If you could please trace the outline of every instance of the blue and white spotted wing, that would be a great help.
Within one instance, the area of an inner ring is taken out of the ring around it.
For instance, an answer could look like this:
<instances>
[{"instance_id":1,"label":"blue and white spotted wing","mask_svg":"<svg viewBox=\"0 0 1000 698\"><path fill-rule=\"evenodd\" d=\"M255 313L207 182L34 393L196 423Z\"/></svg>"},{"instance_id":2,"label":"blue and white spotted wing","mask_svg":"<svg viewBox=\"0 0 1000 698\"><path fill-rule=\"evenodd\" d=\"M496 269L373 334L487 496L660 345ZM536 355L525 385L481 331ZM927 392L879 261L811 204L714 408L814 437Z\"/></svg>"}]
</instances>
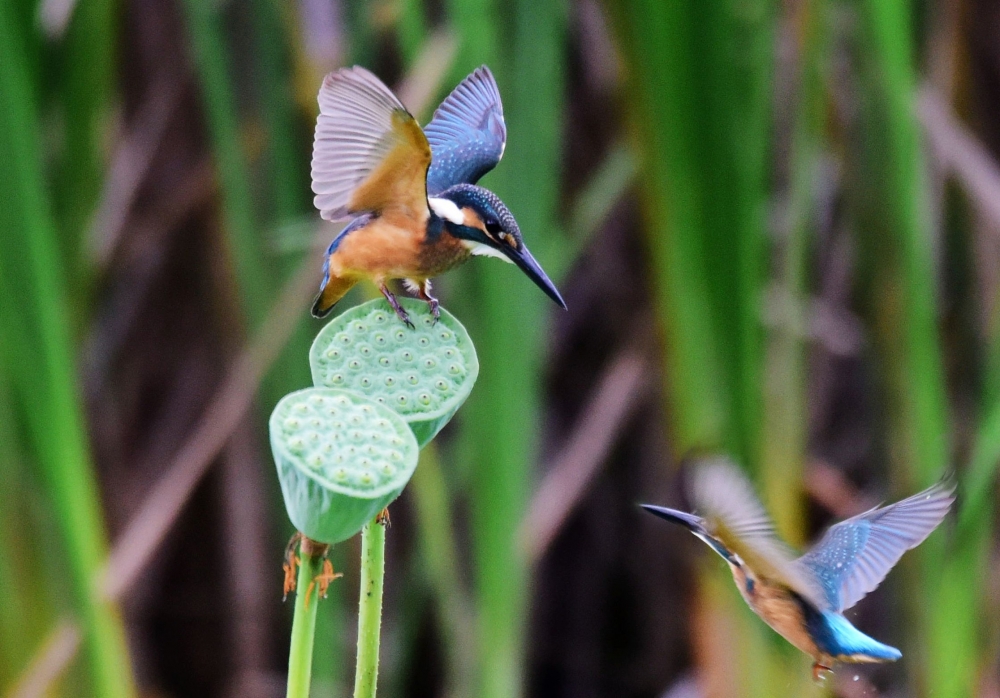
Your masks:
<instances>
[{"instance_id":1,"label":"blue and white spotted wing","mask_svg":"<svg viewBox=\"0 0 1000 698\"><path fill-rule=\"evenodd\" d=\"M726 458L711 458L696 469L692 483L691 496L699 514L704 517L710 533L718 538L757 573L784 584L818 606L822 601L822 592L809 570L795 563L796 553L779 538L772 522L743 472Z\"/></svg>"},{"instance_id":2,"label":"blue and white spotted wing","mask_svg":"<svg viewBox=\"0 0 1000 698\"><path fill-rule=\"evenodd\" d=\"M927 538L946 516L954 499L954 486L946 482L941 482L907 499L886 507L874 509L834 525L814 548L798 560L812 571L823 588L830 609L839 612L852 607L862 598L877 587L905 552L917 546Z\"/></svg>"},{"instance_id":3,"label":"blue and white spotted wing","mask_svg":"<svg viewBox=\"0 0 1000 698\"><path fill-rule=\"evenodd\" d=\"M486 66L481 66L461 82L441 104L424 130L432 150L432 160L427 175L427 194L433 196L458 183L474 183L498 164L504 151L506 139L506 131L500 94L493 75Z\"/></svg>"}]
</instances>

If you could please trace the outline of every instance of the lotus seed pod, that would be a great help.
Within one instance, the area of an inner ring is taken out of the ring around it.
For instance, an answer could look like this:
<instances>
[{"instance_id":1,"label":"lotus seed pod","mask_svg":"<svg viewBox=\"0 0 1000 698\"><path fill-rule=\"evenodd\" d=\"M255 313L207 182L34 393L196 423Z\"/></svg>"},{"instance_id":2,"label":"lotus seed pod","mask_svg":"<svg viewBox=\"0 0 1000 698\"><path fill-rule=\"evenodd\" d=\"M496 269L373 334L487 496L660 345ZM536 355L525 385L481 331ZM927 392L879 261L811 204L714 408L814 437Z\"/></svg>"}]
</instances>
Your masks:
<instances>
[{"instance_id":1,"label":"lotus seed pod","mask_svg":"<svg viewBox=\"0 0 1000 698\"><path fill-rule=\"evenodd\" d=\"M333 544L351 537L401 493L416 468L419 451L414 435L404 420L390 408L350 392L324 388L309 388L286 395L275 407L269 422L271 444L288 516L297 529L313 540Z\"/></svg>"},{"instance_id":2,"label":"lotus seed pod","mask_svg":"<svg viewBox=\"0 0 1000 698\"><path fill-rule=\"evenodd\" d=\"M416 327L412 330L402 323L384 300L379 299L354 307L331 321L320 331L311 348L310 361L314 385L353 391L392 408L410 425L421 447L427 444L447 423L470 394L478 374L479 365L473 344L466 330L452 314L441 308L440 320L436 324L425 302L410 299L399 299Z\"/></svg>"}]
</instances>

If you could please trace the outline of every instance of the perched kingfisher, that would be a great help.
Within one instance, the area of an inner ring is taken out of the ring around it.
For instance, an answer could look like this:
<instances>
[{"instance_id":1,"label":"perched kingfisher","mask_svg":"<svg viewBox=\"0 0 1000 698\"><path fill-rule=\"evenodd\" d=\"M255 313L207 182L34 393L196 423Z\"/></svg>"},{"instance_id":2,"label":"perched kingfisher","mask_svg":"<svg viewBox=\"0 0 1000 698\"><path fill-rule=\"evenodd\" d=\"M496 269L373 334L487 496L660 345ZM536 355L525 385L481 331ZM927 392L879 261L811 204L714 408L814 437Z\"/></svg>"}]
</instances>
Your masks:
<instances>
[{"instance_id":1,"label":"perched kingfisher","mask_svg":"<svg viewBox=\"0 0 1000 698\"><path fill-rule=\"evenodd\" d=\"M327 74L318 96L319 108L312 163L314 203L325 220L352 219L327 249L321 286L312 308L313 316L324 317L353 285L365 277L375 283L403 322L413 325L385 283L399 278L439 316L438 302L430 293L430 279L476 255L494 256L513 263L561 307L566 307L561 295L528 250L513 215L495 194L475 183L499 163L506 144L506 130L498 87L489 69L483 65L462 81L437 109L431 122L423 130L391 91L373 73L357 66Z\"/></svg>"},{"instance_id":2,"label":"perched kingfisher","mask_svg":"<svg viewBox=\"0 0 1000 698\"><path fill-rule=\"evenodd\" d=\"M842 614L879 585L904 552L920 544L942 522L954 500L954 487L947 479L916 495L886 507L875 508L832 526L814 547L799 558L778 538L773 525L742 472L726 459L711 459L695 470L690 491L692 500L704 517L653 505L641 505L648 512L684 527L706 543L728 563L739 591L752 610L790 643L813 658L813 677L817 680L837 662L862 663L895 661L902 656L900 651L866 636L854 627Z\"/></svg>"}]
</instances>

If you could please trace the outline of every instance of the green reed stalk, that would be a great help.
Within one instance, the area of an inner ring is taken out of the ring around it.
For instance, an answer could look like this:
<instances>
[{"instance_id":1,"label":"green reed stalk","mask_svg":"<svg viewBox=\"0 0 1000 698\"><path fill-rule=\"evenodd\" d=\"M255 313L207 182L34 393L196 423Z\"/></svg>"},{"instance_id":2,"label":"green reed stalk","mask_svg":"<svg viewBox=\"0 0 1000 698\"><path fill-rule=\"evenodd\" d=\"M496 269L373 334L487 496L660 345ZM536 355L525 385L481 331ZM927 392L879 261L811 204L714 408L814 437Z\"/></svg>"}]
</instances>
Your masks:
<instances>
[{"instance_id":1,"label":"green reed stalk","mask_svg":"<svg viewBox=\"0 0 1000 698\"><path fill-rule=\"evenodd\" d=\"M0 160L5 164L0 170L0 225L7 233L0 236L0 275L5 293L0 314L4 331L0 342L22 410L31 452L39 466L62 538L64 559L57 559L64 565L73 591L75 610L85 631L89 678L93 694L105 698L126 698L134 692L121 618L115 606L95 600L91 582L105 555L106 544L97 485L93 474L82 410L78 396L67 289L42 168L36 100L11 5L0 2Z\"/></svg>"},{"instance_id":2,"label":"green reed stalk","mask_svg":"<svg viewBox=\"0 0 1000 698\"><path fill-rule=\"evenodd\" d=\"M378 518L365 526L362 532L362 543L357 656L354 694L354 698L375 698L377 685L385 561L386 523Z\"/></svg>"}]
</instances>

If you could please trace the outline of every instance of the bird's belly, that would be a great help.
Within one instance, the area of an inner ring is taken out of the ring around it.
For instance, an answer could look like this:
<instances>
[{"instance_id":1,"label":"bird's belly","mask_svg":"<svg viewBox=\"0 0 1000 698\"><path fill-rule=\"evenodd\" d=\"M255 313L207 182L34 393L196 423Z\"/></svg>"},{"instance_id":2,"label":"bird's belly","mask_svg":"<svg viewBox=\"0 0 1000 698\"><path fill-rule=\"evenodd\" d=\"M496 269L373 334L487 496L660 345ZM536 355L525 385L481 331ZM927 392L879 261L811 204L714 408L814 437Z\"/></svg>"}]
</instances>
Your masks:
<instances>
[{"instance_id":1,"label":"bird's belly","mask_svg":"<svg viewBox=\"0 0 1000 698\"><path fill-rule=\"evenodd\" d=\"M819 658L823 653L808 633L801 605L792 595L782 590L763 588L763 585L758 585L758 592L755 599L748 599L752 608L768 625L801 651L815 658Z\"/></svg>"},{"instance_id":2,"label":"bird's belly","mask_svg":"<svg viewBox=\"0 0 1000 698\"><path fill-rule=\"evenodd\" d=\"M330 256L330 271L333 276L352 276L387 279L405 278L420 279L428 278L448 270L468 257L469 253L459 240L442 234L433 242L425 242L424 223L398 218L383 216L348 235Z\"/></svg>"}]
</instances>

